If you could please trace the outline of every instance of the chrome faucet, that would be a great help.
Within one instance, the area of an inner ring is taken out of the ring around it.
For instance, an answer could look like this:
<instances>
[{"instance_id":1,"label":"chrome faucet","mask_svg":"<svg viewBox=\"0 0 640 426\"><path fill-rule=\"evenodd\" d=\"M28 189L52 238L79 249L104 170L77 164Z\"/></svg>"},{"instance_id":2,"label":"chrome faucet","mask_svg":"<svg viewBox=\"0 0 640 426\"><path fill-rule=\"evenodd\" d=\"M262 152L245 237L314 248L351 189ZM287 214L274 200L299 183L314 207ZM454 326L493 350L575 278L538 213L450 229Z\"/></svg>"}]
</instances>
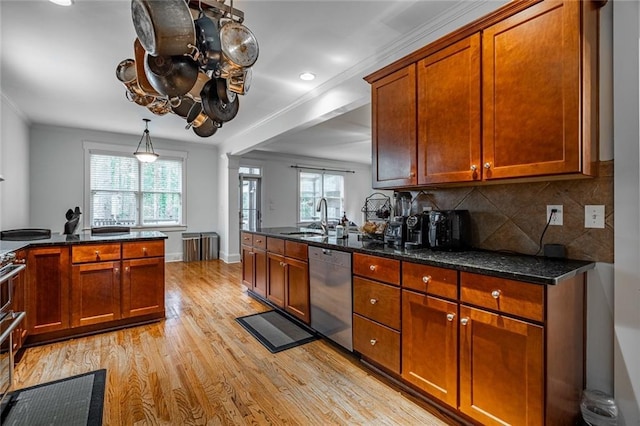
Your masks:
<instances>
[{"instance_id":1,"label":"chrome faucet","mask_svg":"<svg viewBox=\"0 0 640 426\"><path fill-rule=\"evenodd\" d=\"M328 225L327 214L328 216L327 209L327 202L326 198L322 197L319 201L317 205L316 211L321 213L320 218L321 222L322 234L324 235L328 235ZM323 210L322 206L324 206Z\"/></svg>"}]
</instances>

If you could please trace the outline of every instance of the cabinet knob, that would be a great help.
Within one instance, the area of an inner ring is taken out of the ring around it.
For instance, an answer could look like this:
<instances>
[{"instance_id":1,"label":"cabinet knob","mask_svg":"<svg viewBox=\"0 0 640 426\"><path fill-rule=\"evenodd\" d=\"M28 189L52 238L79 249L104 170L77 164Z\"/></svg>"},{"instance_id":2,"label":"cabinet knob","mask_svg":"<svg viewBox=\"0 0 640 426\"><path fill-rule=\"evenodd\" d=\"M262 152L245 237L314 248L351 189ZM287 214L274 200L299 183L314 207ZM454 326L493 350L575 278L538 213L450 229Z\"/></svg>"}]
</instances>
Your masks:
<instances>
[{"instance_id":1,"label":"cabinet knob","mask_svg":"<svg viewBox=\"0 0 640 426\"><path fill-rule=\"evenodd\" d=\"M371 271L375 271L377 268L377 266L375 265L370 265L369 268Z\"/></svg>"},{"instance_id":2,"label":"cabinet knob","mask_svg":"<svg viewBox=\"0 0 640 426\"><path fill-rule=\"evenodd\" d=\"M491 296L495 299L498 299L500 297L501 293L501 291L499 290L495 290L491 292Z\"/></svg>"},{"instance_id":3,"label":"cabinet knob","mask_svg":"<svg viewBox=\"0 0 640 426\"><path fill-rule=\"evenodd\" d=\"M145 255L147 252L147 248L145 247L144 246L142 250Z\"/></svg>"},{"instance_id":4,"label":"cabinet knob","mask_svg":"<svg viewBox=\"0 0 640 426\"><path fill-rule=\"evenodd\" d=\"M373 346L377 343L377 339L371 339L370 342L371 345Z\"/></svg>"},{"instance_id":5,"label":"cabinet knob","mask_svg":"<svg viewBox=\"0 0 640 426\"><path fill-rule=\"evenodd\" d=\"M374 298L371 298L370 301L371 304L374 305L378 302L378 300Z\"/></svg>"},{"instance_id":6,"label":"cabinet knob","mask_svg":"<svg viewBox=\"0 0 640 426\"><path fill-rule=\"evenodd\" d=\"M460 323L464 326L466 326L468 323L469 319L466 317L462 318L461 317Z\"/></svg>"},{"instance_id":7,"label":"cabinet knob","mask_svg":"<svg viewBox=\"0 0 640 426\"><path fill-rule=\"evenodd\" d=\"M423 276L422 279L423 283L427 284L428 283L431 281L432 277L428 275L427 276Z\"/></svg>"},{"instance_id":8,"label":"cabinet knob","mask_svg":"<svg viewBox=\"0 0 640 426\"><path fill-rule=\"evenodd\" d=\"M484 164L484 168L488 170L489 169L491 168L491 163L488 162Z\"/></svg>"},{"instance_id":9,"label":"cabinet knob","mask_svg":"<svg viewBox=\"0 0 640 426\"><path fill-rule=\"evenodd\" d=\"M478 167L477 169L477 165L471 165L470 170L473 172L477 171Z\"/></svg>"},{"instance_id":10,"label":"cabinet knob","mask_svg":"<svg viewBox=\"0 0 640 426\"><path fill-rule=\"evenodd\" d=\"M99 250L96 250L95 253L96 256L99 256L100 254Z\"/></svg>"},{"instance_id":11,"label":"cabinet knob","mask_svg":"<svg viewBox=\"0 0 640 426\"><path fill-rule=\"evenodd\" d=\"M263 241L261 239L257 239L256 241L257 243L261 243Z\"/></svg>"},{"instance_id":12,"label":"cabinet knob","mask_svg":"<svg viewBox=\"0 0 640 426\"><path fill-rule=\"evenodd\" d=\"M14 262L14 263L19 264L26 264L26 259L16 259Z\"/></svg>"},{"instance_id":13,"label":"cabinet knob","mask_svg":"<svg viewBox=\"0 0 640 426\"><path fill-rule=\"evenodd\" d=\"M114 268L114 271L117 275L119 272L119 268Z\"/></svg>"},{"instance_id":14,"label":"cabinet knob","mask_svg":"<svg viewBox=\"0 0 640 426\"><path fill-rule=\"evenodd\" d=\"M129 273L130 269L130 267L125 267L125 272Z\"/></svg>"},{"instance_id":15,"label":"cabinet knob","mask_svg":"<svg viewBox=\"0 0 640 426\"><path fill-rule=\"evenodd\" d=\"M415 172L411 171L413 172L410 172L410 177L415 177L416 173L415 175Z\"/></svg>"},{"instance_id":16,"label":"cabinet knob","mask_svg":"<svg viewBox=\"0 0 640 426\"><path fill-rule=\"evenodd\" d=\"M455 317L455 314L451 313L448 313L446 317L448 321L452 322Z\"/></svg>"}]
</instances>

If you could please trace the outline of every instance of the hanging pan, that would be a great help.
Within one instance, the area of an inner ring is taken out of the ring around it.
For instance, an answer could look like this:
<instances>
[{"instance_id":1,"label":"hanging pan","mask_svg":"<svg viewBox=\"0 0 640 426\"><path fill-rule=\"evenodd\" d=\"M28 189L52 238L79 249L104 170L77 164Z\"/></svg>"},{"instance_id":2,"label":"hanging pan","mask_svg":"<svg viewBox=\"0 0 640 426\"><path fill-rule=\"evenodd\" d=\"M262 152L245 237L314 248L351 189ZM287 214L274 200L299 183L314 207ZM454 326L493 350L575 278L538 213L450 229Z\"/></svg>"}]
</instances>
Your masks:
<instances>
[{"instance_id":1,"label":"hanging pan","mask_svg":"<svg viewBox=\"0 0 640 426\"><path fill-rule=\"evenodd\" d=\"M223 102L218 95L217 79L213 79L206 83L201 93L202 105L204 111L213 121L220 122L227 122L233 119L237 115L239 107L239 99L236 95L228 104Z\"/></svg>"},{"instance_id":2,"label":"hanging pan","mask_svg":"<svg viewBox=\"0 0 640 426\"><path fill-rule=\"evenodd\" d=\"M150 54L156 56L167 56L182 55L190 53L195 45L195 29L193 19L188 4L183 0L131 0L131 14L136 33L145 50Z\"/></svg>"}]
</instances>

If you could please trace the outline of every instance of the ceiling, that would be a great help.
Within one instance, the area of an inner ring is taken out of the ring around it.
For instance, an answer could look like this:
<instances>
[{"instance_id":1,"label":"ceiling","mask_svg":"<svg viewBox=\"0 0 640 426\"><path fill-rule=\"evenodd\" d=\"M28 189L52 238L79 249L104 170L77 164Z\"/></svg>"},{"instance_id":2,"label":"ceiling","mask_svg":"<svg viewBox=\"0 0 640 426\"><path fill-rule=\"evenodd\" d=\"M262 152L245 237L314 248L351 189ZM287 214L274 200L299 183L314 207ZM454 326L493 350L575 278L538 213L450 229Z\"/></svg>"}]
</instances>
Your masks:
<instances>
[{"instance_id":1,"label":"ceiling","mask_svg":"<svg viewBox=\"0 0 640 426\"><path fill-rule=\"evenodd\" d=\"M218 145L222 152L240 155L255 149L313 157L370 163L370 110L369 87L363 77L467 22L491 11L505 2L493 0L395 0L352 1L340 0L234 0L234 7L245 12L245 25L256 35L261 51L254 67L250 91L240 98L239 114L209 138L201 138L185 128L185 120L174 114L159 116L125 99L125 87L115 78L115 67L122 59L133 58L133 42L136 36L131 17L130 0L76 0L72 7L61 7L44 0L0 0L1 69L1 92L31 123L64 126L138 135L143 131L142 118L151 118L150 131L153 138ZM297 78L304 71L314 72L318 77L310 83Z\"/></svg>"}]
</instances>

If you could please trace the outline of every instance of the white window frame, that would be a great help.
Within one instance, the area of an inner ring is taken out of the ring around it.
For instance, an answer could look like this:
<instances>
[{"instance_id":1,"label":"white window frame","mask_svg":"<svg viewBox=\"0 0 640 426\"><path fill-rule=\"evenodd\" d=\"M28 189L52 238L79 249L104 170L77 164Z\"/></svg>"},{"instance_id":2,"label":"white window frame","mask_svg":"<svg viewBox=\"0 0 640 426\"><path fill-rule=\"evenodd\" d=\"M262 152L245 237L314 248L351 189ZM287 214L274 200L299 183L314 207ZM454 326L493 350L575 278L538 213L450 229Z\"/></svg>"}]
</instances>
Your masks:
<instances>
[{"instance_id":1,"label":"white window frame","mask_svg":"<svg viewBox=\"0 0 640 426\"><path fill-rule=\"evenodd\" d=\"M84 210L83 219L84 229L91 229L91 167L90 162L91 154L111 155L120 156L133 156L134 147L127 146L83 141L84 157ZM187 213L187 182L186 178L187 174L187 163L188 153L184 151L162 150L154 149L162 158L182 161L182 192L181 196L182 204L182 216L179 224L163 225L140 225L132 226L131 229L138 230L161 230L165 231L180 230L185 230L187 227L186 221Z\"/></svg>"},{"instance_id":2,"label":"white window frame","mask_svg":"<svg viewBox=\"0 0 640 426\"><path fill-rule=\"evenodd\" d=\"M297 220L299 224L308 224L320 221L318 220L301 220L300 203L300 179L301 173L311 173L316 174L327 175L342 176L343 180L342 205L342 211L346 211L346 191L347 193L346 184L346 173L339 171L326 171L318 170L311 168L306 168L300 167L297 171L297 193L296 200ZM324 198L324 182L322 190L323 194L322 195ZM342 214L341 214L336 218L339 220ZM320 212L318 212L318 216L320 216ZM316 207L314 205L314 210Z\"/></svg>"}]
</instances>

